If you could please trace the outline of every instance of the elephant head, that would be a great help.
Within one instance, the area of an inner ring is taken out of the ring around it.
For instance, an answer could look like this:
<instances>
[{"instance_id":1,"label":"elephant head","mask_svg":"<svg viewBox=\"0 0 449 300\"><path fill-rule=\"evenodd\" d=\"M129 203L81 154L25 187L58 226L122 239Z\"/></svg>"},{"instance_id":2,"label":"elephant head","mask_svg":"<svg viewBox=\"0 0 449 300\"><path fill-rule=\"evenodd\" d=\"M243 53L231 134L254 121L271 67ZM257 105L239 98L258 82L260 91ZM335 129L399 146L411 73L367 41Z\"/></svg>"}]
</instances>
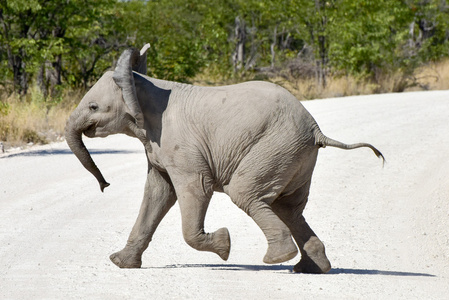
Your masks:
<instances>
[{"instance_id":1,"label":"elephant head","mask_svg":"<svg viewBox=\"0 0 449 300\"><path fill-rule=\"evenodd\" d=\"M135 49L131 49L125 50L118 60L117 66L114 71L106 72L82 99L77 107L70 116L66 124L65 133L66 140L70 148L86 169L94 175L99 182L101 191L109 185L92 159L89 152L82 141L82 133L88 137L105 137L112 134L123 133L138 137L144 144L146 140L143 128L143 115L137 98L133 75L133 71L146 74L147 68L146 52L150 44L146 44L140 52Z\"/></svg>"}]
</instances>

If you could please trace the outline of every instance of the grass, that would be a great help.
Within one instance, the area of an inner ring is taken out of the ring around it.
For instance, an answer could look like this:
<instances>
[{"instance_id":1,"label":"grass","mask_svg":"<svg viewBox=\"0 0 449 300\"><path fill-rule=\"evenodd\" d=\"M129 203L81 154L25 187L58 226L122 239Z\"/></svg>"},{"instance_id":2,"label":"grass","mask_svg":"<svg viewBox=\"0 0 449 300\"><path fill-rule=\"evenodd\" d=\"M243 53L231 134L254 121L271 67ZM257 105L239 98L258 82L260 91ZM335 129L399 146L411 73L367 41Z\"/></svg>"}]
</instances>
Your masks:
<instances>
[{"instance_id":1,"label":"grass","mask_svg":"<svg viewBox=\"0 0 449 300\"><path fill-rule=\"evenodd\" d=\"M23 97L13 94L7 97L2 97L0 104L0 139L4 144L6 148L37 144L44 144L55 141L62 140L66 121L71 112L74 108L77 99L81 99L81 94L78 92L66 92L61 101L46 101L35 88L27 96Z\"/></svg>"},{"instance_id":2,"label":"grass","mask_svg":"<svg viewBox=\"0 0 449 300\"><path fill-rule=\"evenodd\" d=\"M379 75L376 82L371 81L363 78L358 78L351 76L341 76L331 75L327 77L327 84L325 88L318 86L314 77L304 78L296 78L283 72L268 74L246 75L243 80L260 80L271 81L284 87L297 97L300 100L306 100L361 95L410 91L427 90L440 90L449 89L449 60L445 60L437 63L430 63L416 70L412 76L405 77L400 73L387 74ZM232 84L241 81L236 79L221 80L207 74L200 74L194 78L194 84L205 86L215 86Z\"/></svg>"},{"instance_id":3,"label":"grass","mask_svg":"<svg viewBox=\"0 0 449 300\"><path fill-rule=\"evenodd\" d=\"M23 146L29 144L43 144L63 139L64 128L68 117L84 94L82 91L64 91L58 100L45 100L35 87L26 97L20 97L14 94L9 96L0 95L0 142L4 143L6 148L11 147ZM315 79L299 79L280 77L267 78L271 81L283 86L293 93L300 100L337 97L356 95L395 92L399 89L406 91L427 90L438 90L449 89L449 60L437 63L431 63L417 70L414 75L406 79L396 74L381 77L376 84L354 78L349 76L329 77L326 88L321 88L316 85ZM228 84L233 82L222 82L205 80L205 76L199 76L194 83L202 85L215 85Z\"/></svg>"},{"instance_id":4,"label":"grass","mask_svg":"<svg viewBox=\"0 0 449 300\"><path fill-rule=\"evenodd\" d=\"M449 89L449 60L444 61L436 63L429 63L428 65L421 68L417 71L417 79L423 84L425 89L432 90L444 90Z\"/></svg>"},{"instance_id":5,"label":"grass","mask_svg":"<svg viewBox=\"0 0 449 300\"><path fill-rule=\"evenodd\" d=\"M405 78L400 74L390 74L381 76L376 83L361 79L349 76L336 76L328 78L326 87L322 88L317 85L314 78L306 79L300 79L280 77L269 78L269 80L284 87L294 94L299 100L306 100L322 98L344 97L345 96L375 94L384 93L401 92L425 90L442 90L449 89L449 60L437 63L430 63L420 68L411 76Z\"/></svg>"}]
</instances>

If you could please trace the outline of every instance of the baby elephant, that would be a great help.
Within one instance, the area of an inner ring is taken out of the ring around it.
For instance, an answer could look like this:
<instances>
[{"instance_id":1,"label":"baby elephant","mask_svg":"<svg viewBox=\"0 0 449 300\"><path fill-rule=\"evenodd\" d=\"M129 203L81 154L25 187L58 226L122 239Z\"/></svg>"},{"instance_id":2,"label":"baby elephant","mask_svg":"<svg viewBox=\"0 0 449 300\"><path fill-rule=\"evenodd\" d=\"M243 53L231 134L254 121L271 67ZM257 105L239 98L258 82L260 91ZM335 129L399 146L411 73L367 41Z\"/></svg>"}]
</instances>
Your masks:
<instances>
[{"instance_id":1,"label":"baby elephant","mask_svg":"<svg viewBox=\"0 0 449 300\"><path fill-rule=\"evenodd\" d=\"M236 205L248 214L257 224L266 236L268 248L263 261L269 264L281 263L296 257L299 248L302 258L294 268L294 272L325 273L331 269L324 246L309 226L302 214L308 198L311 179L319 148L329 146L345 149L364 147L371 148L377 156L383 158L382 154L372 145L364 143L348 145L328 138L321 131L315 120L296 98L282 87L266 82L250 82L220 87L200 87L146 77L147 67L146 54L148 43L140 50L128 49L123 52L114 71L106 72L83 98L68 120L66 128L66 139L70 148L86 169L96 177L102 191L109 185L93 161L82 140L82 133L88 137L104 137L111 134L122 133L138 138L145 147L149 166L143 200L138 217L124 249L110 256L111 260L120 268L140 268L142 263L141 258L162 218L177 201L180 206L184 239L192 247L198 250L214 252L225 260L229 257L230 241L228 230L224 227L212 233L204 232L204 219L213 191L225 192Z\"/></svg>"}]
</instances>

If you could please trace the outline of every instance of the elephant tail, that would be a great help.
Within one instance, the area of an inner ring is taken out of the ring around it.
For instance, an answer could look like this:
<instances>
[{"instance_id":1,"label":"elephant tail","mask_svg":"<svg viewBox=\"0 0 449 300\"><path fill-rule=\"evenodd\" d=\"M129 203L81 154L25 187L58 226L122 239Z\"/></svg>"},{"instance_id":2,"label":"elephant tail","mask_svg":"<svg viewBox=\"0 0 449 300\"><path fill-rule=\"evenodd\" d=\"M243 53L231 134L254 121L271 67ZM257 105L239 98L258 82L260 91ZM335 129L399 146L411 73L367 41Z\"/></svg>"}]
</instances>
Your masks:
<instances>
[{"instance_id":1,"label":"elephant tail","mask_svg":"<svg viewBox=\"0 0 449 300\"><path fill-rule=\"evenodd\" d=\"M372 145L368 143L364 143L346 144L332 139L324 135L318 127L317 126L314 133L315 135L315 145L324 148L328 146L348 150L365 147L369 148L374 152L377 157L382 158L384 164L386 162L385 158L381 152L376 148Z\"/></svg>"}]
</instances>

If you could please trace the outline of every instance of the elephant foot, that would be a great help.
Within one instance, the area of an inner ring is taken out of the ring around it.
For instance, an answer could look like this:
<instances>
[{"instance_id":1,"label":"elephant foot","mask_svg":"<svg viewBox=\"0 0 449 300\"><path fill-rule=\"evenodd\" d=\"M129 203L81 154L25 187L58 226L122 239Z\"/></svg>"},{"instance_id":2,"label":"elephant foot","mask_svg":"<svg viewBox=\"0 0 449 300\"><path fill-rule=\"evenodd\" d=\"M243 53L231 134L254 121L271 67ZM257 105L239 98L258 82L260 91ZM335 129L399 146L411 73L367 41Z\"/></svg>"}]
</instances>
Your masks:
<instances>
[{"instance_id":1,"label":"elephant foot","mask_svg":"<svg viewBox=\"0 0 449 300\"><path fill-rule=\"evenodd\" d=\"M213 243L215 247L214 252L219 255L222 259L226 261L229 257L231 244L229 232L227 228L221 228L219 229L213 233Z\"/></svg>"},{"instance_id":2,"label":"elephant foot","mask_svg":"<svg viewBox=\"0 0 449 300\"><path fill-rule=\"evenodd\" d=\"M301 259L299 263L294 266L293 271L293 272L298 273L319 274L323 274L327 273L331 270L331 266L329 261L326 259L320 262L313 261L309 258L304 258L306 259Z\"/></svg>"},{"instance_id":3,"label":"elephant foot","mask_svg":"<svg viewBox=\"0 0 449 300\"><path fill-rule=\"evenodd\" d=\"M293 272L300 273L323 274L329 272L331 269L331 265L325 254L325 249L323 243L316 237L311 237L304 246L304 251L301 259L299 263L293 267Z\"/></svg>"},{"instance_id":4,"label":"elephant foot","mask_svg":"<svg viewBox=\"0 0 449 300\"><path fill-rule=\"evenodd\" d=\"M200 233L183 232L184 238L188 245L195 249L199 251L206 251L215 253L220 256L223 260L227 260L229 256L231 243L229 233L227 228L221 228L216 231L212 233L204 233L203 229Z\"/></svg>"},{"instance_id":5,"label":"elephant foot","mask_svg":"<svg viewBox=\"0 0 449 300\"><path fill-rule=\"evenodd\" d=\"M124 249L120 251L112 254L111 254L109 258L116 265L120 268L140 268L142 264L141 258L135 258L137 257Z\"/></svg>"},{"instance_id":6,"label":"elephant foot","mask_svg":"<svg viewBox=\"0 0 449 300\"><path fill-rule=\"evenodd\" d=\"M298 251L296 246L293 242L290 235L287 239L279 242L269 243L267 252L263 260L264 263L271 264L281 263L289 260L293 258L297 255Z\"/></svg>"}]
</instances>

